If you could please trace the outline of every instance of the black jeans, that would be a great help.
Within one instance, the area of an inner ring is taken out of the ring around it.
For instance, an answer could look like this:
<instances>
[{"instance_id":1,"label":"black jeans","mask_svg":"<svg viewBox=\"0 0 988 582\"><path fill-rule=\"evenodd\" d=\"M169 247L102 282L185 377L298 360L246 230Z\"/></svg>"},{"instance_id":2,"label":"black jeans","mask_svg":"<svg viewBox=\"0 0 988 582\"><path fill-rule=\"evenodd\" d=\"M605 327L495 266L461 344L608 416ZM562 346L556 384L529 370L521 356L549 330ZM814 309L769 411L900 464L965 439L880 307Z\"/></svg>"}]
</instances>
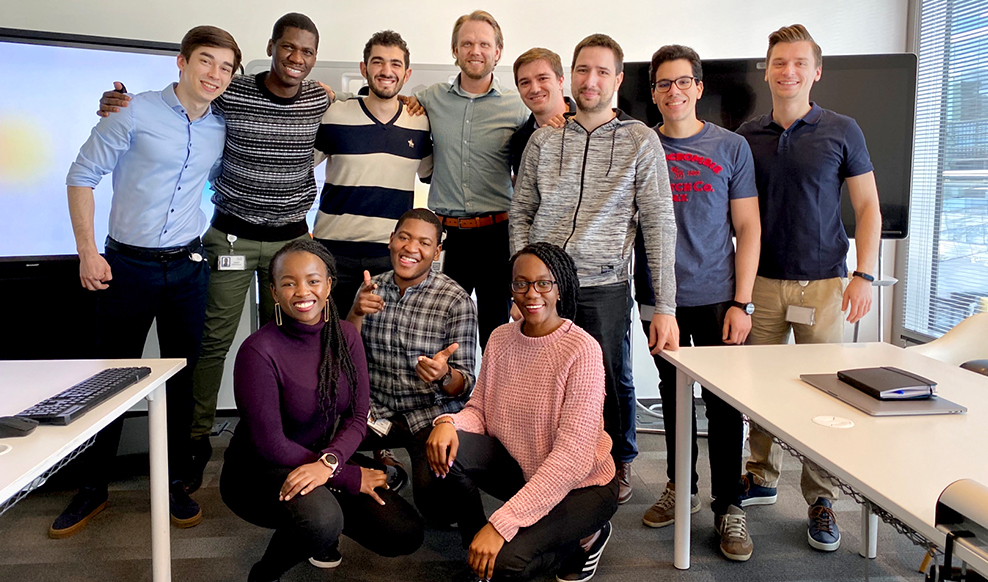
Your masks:
<instances>
[{"instance_id":1,"label":"black jeans","mask_svg":"<svg viewBox=\"0 0 988 582\"><path fill-rule=\"evenodd\" d=\"M391 557L410 554L419 548L423 540L423 525L414 508L396 493L380 488L376 490L386 504L382 506L366 494L353 495L345 491L335 491L326 486L316 488L305 495L297 495L288 501L278 501L279 492L287 476L294 468L258 467L256 463L244 462L228 454L221 473L220 490L223 501L236 515L254 525L276 530L264 554L252 571L252 576L273 581L305 559L322 553L336 543L341 533L346 535L366 548L382 556Z\"/></svg>"},{"instance_id":2,"label":"black jeans","mask_svg":"<svg viewBox=\"0 0 988 582\"><path fill-rule=\"evenodd\" d=\"M207 291L210 269L201 246L198 251L204 260L197 262L186 256L166 262L141 260L106 249L105 256L113 276L108 289L97 291L98 326L97 331L97 354L102 358L140 358L152 323L156 318L158 340L161 358L186 358L186 366L166 382L169 476L172 481L186 478L190 460L189 445L193 403L191 376L197 362L204 325ZM86 486L105 489L110 479L111 469L120 440L123 419L119 418L98 433L95 443L85 454L83 460L87 467L83 481Z\"/></svg>"},{"instance_id":3,"label":"black jeans","mask_svg":"<svg viewBox=\"0 0 988 582\"><path fill-rule=\"evenodd\" d=\"M436 477L429 466L426 451L426 442L432 430L431 425L421 429L416 433L411 433L403 416L397 415L390 418L392 425L387 435L381 436L369 429L359 448L362 451L374 451L382 449L405 448L411 459L411 473L413 498L416 506L425 519L436 524L448 525L455 522L455 519L446 519L447 510L442 493L444 483Z\"/></svg>"},{"instance_id":4,"label":"black jeans","mask_svg":"<svg viewBox=\"0 0 988 582\"><path fill-rule=\"evenodd\" d=\"M510 257L507 220L493 225L467 229L447 227L447 233L443 248L445 252L443 272L455 281L469 294L475 291L477 298L479 345L484 349L490 335L495 328L508 322L510 309L510 298L509 285L511 276L508 265Z\"/></svg>"},{"instance_id":5,"label":"black jeans","mask_svg":"<svg viewBox=\"0 0 988 582\"><path fill-rule=\"evenodd\" d=\"M742 489L740 474L743 444L743 419L740 413L717 396L702 387L702 397L705 403L708 422L708 443L713 501L710 507L716 515L724 514L731 504L739 506ZM716 346L725 345L722 340L722 330L726 312L731 306L731 302L702 306L677 308L676 317L680 332L681 346ZM662 405L667 453L667 475L670 482L674 482L675 471L676 399L676 367L657 354L654 358L660 377L659 389ZM695 405L693 411L691 485L691 492L696 494L698 477L696 467L698 450ZM643 328L648 334L648 323L643 321Z\"/></svg>"},{"instance_id":6,"label":"black jeans","mask_svg":"<svg viewBox=\"0 0 988 582\"><path fill-rule=\"evenodd\" d=\"M337 267L337 276L332 285L332 297L341 318L345 319L354 303L355 298L364 282L363 273L366 269L372 277L392 269L390 255L379 257L360 257L332 251L332 244L324 244L334 256Z\"/></svg>"},{"instance_id":7,"label":"black jeans","mask_svg":"<svg viewBox=\"0 0 988 582\"><path fill-rule=\"evenodd\" d=\"M602 348L605 377L606 399L604 409L605 429L613 441L612 454L617 462L632 462L637 455L635 417L636 399L633 383L621 382L624 375L624 342L630 328L632 303L629 282L580 288L575 323L596 339Z\"/></svg>"},{"instance_id":8,"label":"black jeans","mask_svg":"<svg viewBox=\"0 0 988 582\"><path fill-rule=\"evenodd\" d=\"M617 510L618 485L616 478L605 485L574 489L543 517L531 526L520 528L510 542L506 542L496 557L494 572L496 580L527 580L557 565L578 549L580 540L594 533L604 526ZM480 494L481 489L496 498L506 502L526 484L521 468L498 440L488 436L458 431L459 447L456 459L445 480L449 483L448 502L456 517L464 547L468 547L475 536L488 521L484 511Z\"/></svg>"}]
</instances>

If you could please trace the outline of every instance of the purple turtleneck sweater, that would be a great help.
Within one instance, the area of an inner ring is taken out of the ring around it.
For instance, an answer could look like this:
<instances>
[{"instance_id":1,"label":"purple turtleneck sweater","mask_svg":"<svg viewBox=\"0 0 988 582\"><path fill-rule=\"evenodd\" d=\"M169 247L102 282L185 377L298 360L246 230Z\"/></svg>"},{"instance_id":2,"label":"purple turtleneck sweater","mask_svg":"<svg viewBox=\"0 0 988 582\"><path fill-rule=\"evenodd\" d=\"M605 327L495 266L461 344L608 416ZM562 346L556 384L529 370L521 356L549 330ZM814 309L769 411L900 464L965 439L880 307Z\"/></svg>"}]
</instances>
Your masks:
<instances>
[{"instance_id":1,"label":"purple turtleneck sweater","mask_svg":"<svg viewBox=\"0 0 988 582\"><path fill-rule=\"evenodd\" d=\"M246 339L238 352L234 372L234 392L240 419L229 447L228 455L242 461L292 468L317 461L323 453L332 453L343 463L351 457L365 436L369 402L369 389L365 354L360 334L351 323L340 321L356 373L355 402L350 410L350 386L342 372L337 387L336 410L327 416L321 409L317 392L323 321L309 327L285 316L282 327L270 322ZM353 494L359 494L361 476L359 466L342 463L328 483L332 487L343 488ZM331 443L320 449L337 418L339 424Z\"/></svg>"}]
</instances>

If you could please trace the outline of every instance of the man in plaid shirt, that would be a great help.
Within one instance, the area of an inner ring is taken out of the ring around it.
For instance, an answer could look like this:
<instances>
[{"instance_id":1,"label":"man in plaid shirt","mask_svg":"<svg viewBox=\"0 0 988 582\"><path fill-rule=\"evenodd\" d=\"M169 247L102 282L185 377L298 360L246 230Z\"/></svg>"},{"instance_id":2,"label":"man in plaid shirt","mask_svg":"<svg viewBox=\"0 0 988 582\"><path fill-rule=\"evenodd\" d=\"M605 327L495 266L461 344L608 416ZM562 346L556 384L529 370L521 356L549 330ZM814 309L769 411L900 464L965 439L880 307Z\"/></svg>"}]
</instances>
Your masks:
<instances>
[{"instance_id":1,"label":"man in plaid shirt","mask_svg":"<svg viewBox=\"0 0 988 582\"><path fill-rule=\"evenodd\" d=\"M430 494L435 477L430 470L424 448L435 417L460 411L469 398L475 378L478 322L476 308L470 296L452 279L431 269L441 250L442 226L435 214L425 209L414 209L402 214L390 239L389 248L393 270L372 278L368 272L347 319L360 330L365 345L371 392L371 428L360 449L406 448L412 461L413 496L417 507L428 518L441 521L435 493Z\"/></svg>"}]
</instances>

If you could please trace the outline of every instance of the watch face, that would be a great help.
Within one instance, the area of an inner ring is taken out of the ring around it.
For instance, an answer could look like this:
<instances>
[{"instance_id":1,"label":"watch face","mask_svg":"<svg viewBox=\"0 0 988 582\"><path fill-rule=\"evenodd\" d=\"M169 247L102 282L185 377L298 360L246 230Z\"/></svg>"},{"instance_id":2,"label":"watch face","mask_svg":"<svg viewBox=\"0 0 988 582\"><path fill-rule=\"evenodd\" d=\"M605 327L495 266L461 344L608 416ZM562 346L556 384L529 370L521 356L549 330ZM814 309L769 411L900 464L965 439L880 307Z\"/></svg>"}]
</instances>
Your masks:
<instances>
[{"instance_id":1,"label":"watch face","mask_svg":"<svg viewBox=\"0 0 988 582\"><path fill-rule=\"evenodd\" d=\"M754 303L749 303L744 306L744 310L746 314L750 315L754 313L755 308L753 304Z\"/></svg>"}]
</instances>

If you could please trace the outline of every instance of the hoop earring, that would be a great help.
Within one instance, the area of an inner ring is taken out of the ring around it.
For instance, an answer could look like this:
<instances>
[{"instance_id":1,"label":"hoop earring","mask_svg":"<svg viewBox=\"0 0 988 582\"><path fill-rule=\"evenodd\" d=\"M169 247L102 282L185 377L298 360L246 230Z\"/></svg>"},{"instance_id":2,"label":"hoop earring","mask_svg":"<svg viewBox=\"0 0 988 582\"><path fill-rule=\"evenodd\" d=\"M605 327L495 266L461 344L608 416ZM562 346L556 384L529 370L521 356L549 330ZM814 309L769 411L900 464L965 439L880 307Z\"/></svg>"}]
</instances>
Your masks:
<instances>
[{"instance_id":1,"label":"hoop earring","mask_svg":"<svg viewBox=\"0 0 988 582\"><path fill-rule=\"evenodd\" d=\"M280 307L280 303L276 302L274 308L274 318L277 326L282 326L283 322L282 315L282 311Z\"/></svg>"},{"instance_id":2,"label":"hoop earring","mask_svg":"<svg viewBox=\"0 0 988 582\"><path fill-rule=\"evenodd\" d=\"M330 300L328 297L323 309L324 322L329 322L331 317L330 304Z\"/></svg>"}]
</instances>

